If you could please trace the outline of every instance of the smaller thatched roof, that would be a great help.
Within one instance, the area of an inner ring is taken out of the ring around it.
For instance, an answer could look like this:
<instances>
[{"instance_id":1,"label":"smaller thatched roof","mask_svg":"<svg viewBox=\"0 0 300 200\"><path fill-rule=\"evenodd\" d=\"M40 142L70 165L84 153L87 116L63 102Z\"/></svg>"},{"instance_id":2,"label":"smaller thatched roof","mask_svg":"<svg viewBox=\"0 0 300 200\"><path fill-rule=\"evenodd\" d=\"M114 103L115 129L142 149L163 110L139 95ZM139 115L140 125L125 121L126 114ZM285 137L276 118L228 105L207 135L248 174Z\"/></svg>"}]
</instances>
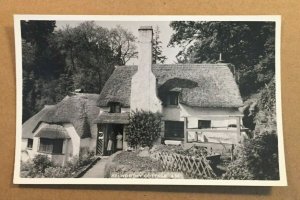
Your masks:
<instances>
[{"instance_id":1,"label":"smaller thatched roof","mask_svg":"<svg viewBox=\"0 0 300 200\"><path fill-rule=\"evenodd\" d=\"M76 131L80 138L84 138L91 137L91 127L95 118L96 118L99 113L99 107L97 107L97 103L99 96L98 94L90 94L81 93L71 96L66 96L62 101L57 104L50 107L46 107L23 124L22 135L23 138L29 138L30 135L32 139L32 134L40 122L43 122L51 124L56 124L71 123L74 127Z\"/></svg>"},{"instance_id":2,"label":"smaller thatched roof","mask_svg":"<svg viewBox=\"0 0 300 200\"><path fill-rule=\"evenodd\" d=\"M124 124L128 124L129 122L129 117L128 113L112 113L102 112L104 113L100 113L98 117L95 119L94 123L100 123L104 124L107 123Z\"/></svg>"},{"instance_id":3,"label":"smaller thatched roof","mask_svg":"<svg viewBox=\"0 0 300 200\"><path fill-rule=\"evenodd\" d=\"M63 126L55 124L47 124L45 127L41 128L35 136L36 137L46 138L53 139L63 139L70 138L66 130Z\"/></svg>"},{"instance_id":4,"label":"smaller thatched roof","mask_svg":"<svg viewBox=\"0 0 300 200\"><path fill-rule=\"evenodd\" d=\"M186 64L164 65L153 65L152 68L153 73L157 79L157 86L159 93L163 93L167 90L171 91L177 88L181 88L181 94L179 98L179 102L188 106L203 107L219 107L217 108L241 107L243 104L238 87L230 70L227 64L219 63L221 64ZM99 107L106 107L109 102L120 102L123 107L130 107L131 83L132 76L137 72L137 66L118 66L115 70L106 83L100 95L98 103Z\"/></svg>"},{"instance_id":5,"label":"smaller thatched roof","mask_svg":"<svg viewBox=\"0 0 300 200\"><path fill-rule=\"evenodd\" d=\"M51 112L52 108L53 110L55 106L53 105L45 105L45 107L40 111L25 122L23 123L22 128L22 138L25 139L29 138L32 139L33 137L33 133L36 128L41 121L43 117L46 113Z\"/></svg>"}]
</instances>

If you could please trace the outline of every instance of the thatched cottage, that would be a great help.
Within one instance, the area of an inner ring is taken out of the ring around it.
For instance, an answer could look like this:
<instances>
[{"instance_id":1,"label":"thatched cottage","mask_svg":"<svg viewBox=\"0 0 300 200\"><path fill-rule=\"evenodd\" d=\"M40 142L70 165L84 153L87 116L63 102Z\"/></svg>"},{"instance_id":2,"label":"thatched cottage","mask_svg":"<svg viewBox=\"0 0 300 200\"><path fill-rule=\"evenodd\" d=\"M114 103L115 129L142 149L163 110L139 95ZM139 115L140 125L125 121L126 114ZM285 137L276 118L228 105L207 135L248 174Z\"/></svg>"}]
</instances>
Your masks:
<instances>
[{"instance_id":1,"label":"thatched cottage","mask_svg":"<svg viewBox=\"0 0 300 200\"><path fill-rule=\"evenodd\" d=\"M100 95L94 94L78 94L71 96L66 96L62 101L55 105L50 105L46 106L39 112L25 122L22 126L22 159L25 160L32 158L37 154L47 154L54 162L63 164L71 158L87 151L95 151L97 132L97 125L93 123L99 112L99 108L97 104Z\"/></svg>"},{"instance_id":2,"label":"thatched cottage","mask_svg":"<svg viewBox=\"0 0 300 200\"><path fill-rule=\"evenodd\" d=\"M221 63L215 64L180 64L162 65L152 64L152 27L141 27L139 30L139 57L137 66L118 66L106 83L100 95L98 102L100 109L99 115L95 121L98 125L99 135L99 139L97 142L97 153L107 155L107 145L109 137L115 138L116 133L121 133L123 137L123 148L127 148L126 141L126 135L124 128L128 122L129 111L138 109L142 110L162 113L163 117L161 132L162 143L183 143L187 145L197 143L211 143L236 144L240 141L241 121L242 113L238 110L243 104L238 87L228 64Z\"/></svg>"},{"instance_id":3,"label":"thatched cottage","mask_svg":"<svg viewBox=\"0 0 300 200\"><path fill-rule=\"evenodd\" d=\"M32 154L41 153L48 153L55 159L64 162L73 156L78 154L85 149L92 151L99 155L103 155L127 148L125 127L128 123L130 111L135 109L162 113L163 117L161 132L161 143L182 143L187 145L198 143L210 143L237 144L240 140L241 121L242 113L238 110L243 104L238 87L228 65L223 63L213 64L180 64L162 65L152 64L152 38L153 32L152 27L140 27L139 32L139 57L137 66L117 66L105 85L100 95L92 94L78 94L67 98L54 106L47 106L42 110L23 124L23 149L31 149ZM109 138L114 144L108 144Z\"/></svg>"}]
</instances>

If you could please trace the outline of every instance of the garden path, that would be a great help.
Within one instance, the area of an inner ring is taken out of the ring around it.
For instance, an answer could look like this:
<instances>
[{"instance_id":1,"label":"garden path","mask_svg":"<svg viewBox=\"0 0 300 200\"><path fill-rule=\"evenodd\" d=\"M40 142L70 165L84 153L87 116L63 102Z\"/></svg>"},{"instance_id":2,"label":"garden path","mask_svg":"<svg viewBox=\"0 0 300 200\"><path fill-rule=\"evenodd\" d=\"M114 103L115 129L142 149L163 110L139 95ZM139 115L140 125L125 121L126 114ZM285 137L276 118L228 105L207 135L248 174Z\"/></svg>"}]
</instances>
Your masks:
<instances>
[{"instance_id":1,"label":"garden path","mask_svg":"<svg viewBox=\"0 0 300 200\"><path fill-rule=\"evenodd\" d=\"M107 161L108 163L108 158L101 158L97 163L82 176L82 178L104 178L105 172L105 168Z\"/></svg>"}]
</instances>

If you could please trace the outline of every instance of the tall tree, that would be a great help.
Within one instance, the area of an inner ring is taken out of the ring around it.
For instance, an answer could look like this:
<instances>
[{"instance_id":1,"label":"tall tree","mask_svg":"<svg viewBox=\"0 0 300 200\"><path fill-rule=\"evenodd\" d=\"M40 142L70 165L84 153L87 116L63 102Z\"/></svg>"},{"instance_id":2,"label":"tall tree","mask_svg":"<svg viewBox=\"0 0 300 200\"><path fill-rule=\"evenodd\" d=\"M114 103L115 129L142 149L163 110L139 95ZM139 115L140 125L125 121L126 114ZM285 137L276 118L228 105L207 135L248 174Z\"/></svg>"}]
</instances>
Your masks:
<instances>
[{"instance_id":1,"label":"tall tree","mask_svg":"<svg viewBox=\"0 0 300 200\"><path fill-rule=\"evenodd\" d=\"M121 65L125 65L130 59L138 57L137 56L137 50L136 43L135 43L137 38L129 31L125 29L119 25L117 25L116 28L112 28L110 31L110 45L114 54L115 59L117 60L117 64L121 66Z\"/></svg>"},{"instance_id":2,"label":"tall tree","mask_svg":"<svg viewBox=\"0 0 300 200\"><path fill-rule=\"evenodd\" d=\"M169 45L179 45L182 49L177 56L178 62L202 63L209 62L217 62L220 53L222 53L223 60L234 65L238 75L238 81L241 93L244 97L249 95L264 87L272 78L275 72L275 50L274 46L275 36L275 23L271 22L217 22L195 21L176 21L170 23L171 28L175 31L171 38Z\"/></svg>"},{"instance_id":3,"label":"tall tree","mask_svg":"<svg viewBox=\"0 0 300 200\"><path fill-rule=\"evenodd\" d=\"M108 29L98 26L93 22L84 22L73 28L68 27L58 30L55 34L55 39L59 47L61 54L64 54L67 71L71 73L73 80L74 88L81 88L84 92L95 93L100 93L106 81L112 72L116 63L113 51L110 46L110 33Z\"/></svg>"},{"instance_id":4,"label":"tall tree","mask_svg":"<svg viewBox=\"0 0 300 200\"><path fill-rule=\"evenodd\" d=\"M161 45L162 43L160 39L160 30L158 26L156 26L154 31L154 35L152 45L152 53L153 59L152 59L153 64L161 63L162 64L166 61L167 57L163 55L162 51L162 47Z\"/></svg>"},{"instance_id":5,"label":"tall tree","mask_svg":"<svg viewBox=\"0 0 300 200\"><path fill-rule=\"evenodd\" d=\"M59 76L63 69L63 60L56 50L55 47L50 44L50 38L52 37L55 26L55 21L21 21L22 50L23 85L23 121L24 121L42 108L46 104L53 104L56 100L56 95L49 95L48 90L54 90L55 87L51 88L50 86Z\"/></svg>"}]
</instances>

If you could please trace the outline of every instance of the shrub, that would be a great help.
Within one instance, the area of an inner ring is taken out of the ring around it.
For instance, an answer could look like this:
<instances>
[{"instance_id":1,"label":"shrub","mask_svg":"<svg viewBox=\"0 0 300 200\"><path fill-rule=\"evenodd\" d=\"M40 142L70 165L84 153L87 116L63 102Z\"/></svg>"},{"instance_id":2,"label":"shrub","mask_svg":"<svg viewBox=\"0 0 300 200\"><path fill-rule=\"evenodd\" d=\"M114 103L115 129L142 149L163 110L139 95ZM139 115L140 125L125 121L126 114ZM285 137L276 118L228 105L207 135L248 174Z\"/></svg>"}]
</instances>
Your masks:
<instances>
[{"instance_id":1,"label":"shrub","mask_svg":"<svg viewBox=\"0 0 300 200\"><path fill-rule=\"evenodd\" d=\"M25 162L23 161L21 161L21 163L20 167L21 171L30 171L33 167L33 162L29 160Z\"/></svg>"},{"instance_id":2,"label":"shrub","mask_svg":"<svg viewBox=\"0 0 300 200\"><path fill-rule=\"evenodd\" d=\"M71 159L69 162L67 162L65 166L60 166L53 164L47 155L41 155L39 154L34 157L32 161L22 162L21 163L21 177L39 178L43 177L50 178L61 178L72 177L81 169L89 164L95 159L94 154L93 152L87 152Z\"/></svg>"},{"instance_id":3,"label":"shrub","mask_svg":"<svg viewBox=\"0 0 300 200\"><path fill-rule=\"evenodd\" d=\"M45 169L44 177L49 178L61 178L72 177L72 169L69 167L49 167Z\"/></svg>"},{"instance_id":4,"label":"shrub","mask_svg":"<svg viewBox=\"0 0 300 200\"><path fill-rule=\"evenodd\" d=\"M249 171L248 166L246 160L245 154L244 153L240 153L237 158L237 159L232 162L227 166L227 170L225 174L223 174L222 178L228 180L226 179L233 180L235 179L240 180L253 180L254 178L253 174Z\"/></svg>"},{"instance_id":5,"label":"shrub","mask_svg":"<svg viewBox=\"0 0 300 200\"><path fill-rule=\"evenodd\" d=\"M271 132L272 133L265 132L257 136L246 144L245 152L247 160L249 171L253 174L255 179L262 180L279 180L279 172L278 149L278 142L277 135L275 131Z\"/></svg>"},{"instance_id":6,"label":"shrub","mask_svg":"<svg viewBox=\"0 0 300 200\"><path fill-rule=\"evenodd\" d=\"M80 170L84 167L90 164L95 158L95 153L93 152L87 151L87 153L83 154L81 154L78 156L73 157L70 161L68 161L65 167L68 168L70 172L69 175L71 177Z\"/></svg>"},{"instance_id":7,"label":"shrub","mask_svg":"<svg viewBox=\"0 0 300 200\"><path fill-rule=\"evenodd\" d=\"M31 161L25 161L27 162L21 161L20 170L21 171L20 176L23 178L31 177L35 177L36 172L33 172L34 168L33 166L33 162Z\"/></svg>"},{"instance_id":8,"label":"shrub","mask_svg":"<svg viewBox=\"0 0 300 200\"><path fill-rule=\"evenodd\" d=\"M155 145L150 151L152 154L158 152L175 153L186 156L202 157L203 155L205 158L208 154L207 148L205 147L193 145L193 146L187 149L185 149L180 145L181 146L169 145L171 146L165 145Z\"/></svg>"},{"instance_id":9,"label":"shrub","mask_svg":"<svg viewBox=\"0 0 300 200\"><path fill-rule=\"evenodd\" d=\"M132 147L136 147L140 146L143 147L147 146L151 147L152 146L154 141L158 139L160 135L161 125L161 115L158 113L149 112L143 111L138 111L132 112L129 118L129 124L126 129L127 135L127 139L128 145Z\"/></svg>"},{"instance_id":10,"label":"shrub","mask_svg":"<svg viewBox=\"0 0 300 200\"><path fill-rule=\"evenodd\" d=\"M32 161L33 161L33 166L36 171L42 173L44 173L46 168L51 167L54 165L51 161L47 155L43 155L39 154L35 156Z\"/></svg>"},{"instance_id":11,"label":"shrub","mask_svg":"<svg viewBox=\"0 0 300 200\"><path fill-rule=\"evenodd\" d=\"M278 180L279 178L278 148L278 142L276 133L274 131L270 133L269 132L265 132L246 142L244 147L240 151L236 160L230 164L229 164L227 172L223 176L224 179L243 179L266 180Z\"/></svg>"}]
</instances>

